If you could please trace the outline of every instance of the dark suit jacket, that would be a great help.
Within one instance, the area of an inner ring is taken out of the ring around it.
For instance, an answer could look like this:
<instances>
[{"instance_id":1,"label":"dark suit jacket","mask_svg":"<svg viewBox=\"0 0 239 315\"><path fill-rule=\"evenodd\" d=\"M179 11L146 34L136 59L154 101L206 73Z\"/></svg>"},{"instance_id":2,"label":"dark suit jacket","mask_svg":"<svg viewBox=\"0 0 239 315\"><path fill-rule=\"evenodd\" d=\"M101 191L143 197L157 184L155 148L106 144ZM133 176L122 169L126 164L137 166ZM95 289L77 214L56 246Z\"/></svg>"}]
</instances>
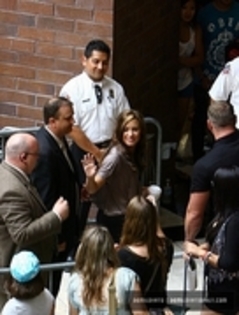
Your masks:
<instances>
[{"instance_id":1,"label":"dark suit jacket","mask_svg":"<svg viewBox=\"0 0 239 315\"><path fill-rule=\"evenodd\" d=\"M37 255L41 262L48 263L52 261L53 254L56 248L56 236L59 232L61 227L61 223L57 215L51 211L47 212L47 210L42 202L40 197L37 192L24 175L10 165L3 161L0 167L0 267L4 267L9 266L12 257L14 253L24 249L33 251ZM0 282L0 287L2 290L2 285Z\"/></svg>"},{"instance_id":2,"label":"dark suit jacket","mask_svg":"<svg viewBox=\"0 0 239 315\"><path fill-rule=\"evenodd\" d=\"M37 137L40 149L40 154L37 166L33 172L31 178L39 193L47 209L51 209L54 204L61 195L68 201L70 208L70 214L67 220L62 223L62 231L59 237L59 242L67 241L67 251L71 250L78 240L77 237L78 209L76 209L76 202L77 198L76 189L78 190L78 205L79 203L79 196L80 188L79 190L77 171L70 151L69 151L67 143L66 144L68 151L68 155L74 168L74 173L71 169L63 153L55 139L52 136L43 126L37 133L36 137Z\"/></svg>"}]
</instances>

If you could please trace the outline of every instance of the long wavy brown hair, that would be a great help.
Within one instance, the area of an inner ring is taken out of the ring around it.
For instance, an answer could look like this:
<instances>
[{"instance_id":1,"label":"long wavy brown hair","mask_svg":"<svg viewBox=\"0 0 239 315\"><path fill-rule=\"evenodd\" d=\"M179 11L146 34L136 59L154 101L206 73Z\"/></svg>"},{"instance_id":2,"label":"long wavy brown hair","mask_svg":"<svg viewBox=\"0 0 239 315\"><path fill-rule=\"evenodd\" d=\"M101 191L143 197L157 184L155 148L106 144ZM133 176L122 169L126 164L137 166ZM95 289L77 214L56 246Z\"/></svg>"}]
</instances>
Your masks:
<instances>
[{"instance_id":1,"label":"long wavy brown hair","mask_svg":"<svg viewBox=\"0 0 239 315\"><path fill-rule=\"evenodd\" d=\"M117 123L114 134L113 139L106 153L107 154L111 149L114 145L121 144L129 158L137 168L140 173L142 172L145 166L145 162L146 140L146 128L143 116L142 115L139 111L131 109L122 112L119 116L117 120ZM129 152L128 148L126 146L123 141L123 134L125 130L126 125L130 122L133 120L137 120L139 124L140 133L140 137L139 141L136 145L132 156L132 152Z\"/></svg>"},{"instance_id":2,"label":"long wavy brown hair","mask_svg":"<svg viewBox=\"0 0 239 315\"><path fill-rule=\"evenodd\" d=\"M126 210L126 214L121 237L120 242L120 248L125 246L134 245L138 246L145 245L147 246L149 259L152 263L160 262L161 266L161 271L162 275L163 283L166 283L166 279L169 265L169 262L165 251L167 242L166 238L157 236L157 231L159 223L159 218L157 210L155 206L148 200L142 196L136 196L131 199L128 205Z\"/></svg>"},{"instance_id":3,"label":"long wavy brown hair","mask_svg":"<svg viewBox=\"0 0 239 315\"><path fill-rule=\"evenodd\" d=\"M114 269L118 267L119 263L116 252L115 252L113 239L106 228L101 226L95 226L89 228L84 232L81 243L78 248L75 259L76 263L75 270L81 273L83 278L82 298L86 307L92 306L92 303L97 304L105 304L105 298L103 295L103 286L106 280L109 276L108 272L110 267Z\"/></svg>"}]
</instances>

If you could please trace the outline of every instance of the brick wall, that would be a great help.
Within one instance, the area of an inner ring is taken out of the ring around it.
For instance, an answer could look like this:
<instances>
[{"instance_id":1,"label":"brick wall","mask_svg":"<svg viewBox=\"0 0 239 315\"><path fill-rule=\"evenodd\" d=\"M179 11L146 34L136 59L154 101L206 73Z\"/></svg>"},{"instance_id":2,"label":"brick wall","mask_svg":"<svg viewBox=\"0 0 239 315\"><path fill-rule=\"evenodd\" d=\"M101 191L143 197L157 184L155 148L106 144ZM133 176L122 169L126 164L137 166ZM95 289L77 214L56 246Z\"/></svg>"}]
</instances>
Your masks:
<instances>
[{"instance_id":1,"label":"brick wall","mask_svg":"<svg viewBox=\"0 0 239 315\"><path fill-rule=\"evenodd\" d=\"M93 38L101 38L108 42L113 49L113 65L109 72L124 86L132 106L139 109L146 115L158 118L163 128L164 141L172 140L174 135L176 96L176 88L178 43L177 39L179 2L175 0L43 0L0 0L0 129L4 126L18 126L22 127L40 124L42 120L42 113L41 108L45 101L53 95L57 95L60 88L69 78L81 71L80 58L86 43Z\"/></svg>"},{"instance_id":2,"label":"brick wall","mask_svg":"<svg viewBox=\"0 0 239 315\"><path fill-rule=\"evenodd\" d=\"M41 108L47 98L58 94L60 87L71 77L81 71L80 57L85 44L93 38L102 38L112 46L112 20L113 0L15 0L0 0L0 128L7 126L16 126L25 127L39 124L42 120L42 112Z\"/></svg>"}]
</instances>

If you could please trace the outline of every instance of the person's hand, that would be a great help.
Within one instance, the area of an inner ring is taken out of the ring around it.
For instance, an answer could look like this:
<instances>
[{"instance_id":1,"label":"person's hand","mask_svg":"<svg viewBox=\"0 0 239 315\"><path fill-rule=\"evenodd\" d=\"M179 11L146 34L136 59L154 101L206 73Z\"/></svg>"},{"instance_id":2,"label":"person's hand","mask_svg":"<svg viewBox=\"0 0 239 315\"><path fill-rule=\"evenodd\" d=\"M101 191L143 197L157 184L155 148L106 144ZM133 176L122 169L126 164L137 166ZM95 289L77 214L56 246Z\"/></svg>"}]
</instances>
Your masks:
<instances>
[{"instance_id":1,"label":"person's hand","mask_svg":"<svg viewBox=\"0 0 239 315\"><path fill-rule=\"evenodd\" d=\"M69 214L69 205L67 200L66 200L62 197L60 197L55 203L53 207L52 211L56 213L63 221L68 218Z\"/></svg>"},{"instance_id":2,"label":"person's hand","mask_svg":"<svg viewBox=\"0 0 239 315\"><path fill-rule=\"evenodd\" d=\"M150 201L156 208L157 205L156 200L154 196L149 194L150 195L147 195L146 199Z\"/></svg>"},{"instance_id":3,"label":"person's hand","mask_svg":"<svg viewBox=\"0 0 239 315\"><path fill-rule=\"evenodd\" d=\"M97 166L94 158L92 154L88 153L89 154L84 155L82 162L81 160L83 167L84 171L86 175L86 176L90 178L95 176L97 170Z\"/></svg>"},{"instance_id":4,"label":"person's hand","mask_svg":"<svg viewBox=\"0 0 239 315\"><path fill-rule=\"evenodd\" d=\"M163 314L168 315L174 315L174 314L170 309L169 307L165 307L163 310Z\"/></svg>"},{"instance_id":5,"label":"person's hand","mask_svg":"<svg viewBox=\"0 0 239 315\"><path fill-rule=\"evenodd\" d=\"M204 254L206 250L193 242L187 241L185 241L184 244L184 249L187 256L192 256L198 258L202 257Z\"/></svg>"}]
</instances>

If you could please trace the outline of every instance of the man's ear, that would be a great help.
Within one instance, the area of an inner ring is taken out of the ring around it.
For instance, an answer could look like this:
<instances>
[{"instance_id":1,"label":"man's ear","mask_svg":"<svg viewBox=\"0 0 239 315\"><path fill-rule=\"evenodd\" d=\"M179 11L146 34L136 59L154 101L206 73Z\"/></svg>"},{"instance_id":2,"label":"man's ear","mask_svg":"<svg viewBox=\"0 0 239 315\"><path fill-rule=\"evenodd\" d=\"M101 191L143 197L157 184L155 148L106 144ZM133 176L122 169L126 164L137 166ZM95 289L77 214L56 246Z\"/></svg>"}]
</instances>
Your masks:
<instances>
[{"instance_id":1,"label":"man's ear","mask_svg":"<svg viewBox=\"0 0 239 315\"><path fill-rule=\"evenodd\" d=\"M21 154L20 152L19 158L21 162L25 162L27 157L27 153L26 152L22 152Z\"/></svg>"},{"instance_id":2,"label":"man's ear","mask_svg":"<svg viewBox=\"0 0 239 315\"><path fill-rule=\"evenodd\" d=\"M211 121L209 120L211 119L207 119L207 127L210 132L212 132L213 128L213 125Z\"/></svg>"},{"instance_id":3,"label":"man's ear","mask_svg":"<svg viewBox=\"0 0 239 315\"><path fill-rule=\"evenodd\" d=\"M82 62L83 67L85 67L86 66L87 58L83 55L81 60Z\"/></svg>"}]
</instances>

